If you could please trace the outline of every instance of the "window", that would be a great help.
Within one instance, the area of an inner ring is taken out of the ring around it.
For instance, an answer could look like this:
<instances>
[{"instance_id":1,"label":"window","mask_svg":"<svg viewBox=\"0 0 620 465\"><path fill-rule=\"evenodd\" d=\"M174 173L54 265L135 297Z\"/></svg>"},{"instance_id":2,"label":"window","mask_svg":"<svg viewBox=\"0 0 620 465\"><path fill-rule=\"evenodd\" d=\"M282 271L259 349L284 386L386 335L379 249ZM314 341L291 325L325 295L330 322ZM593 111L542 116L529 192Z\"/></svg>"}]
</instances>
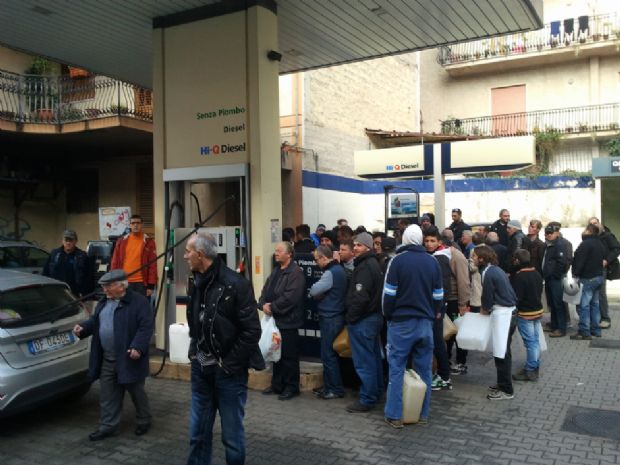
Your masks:
<instances>
[{"instance_id":1,"label":"window","mask_svg":"<svg viewBox=\"0 0 620 465\"><path fill-rule=\"evenodd\" d=\"M72 171L71 176L66 182L66 201L67 213L97 213L99 205L99 173L97 168L89 168Z\"/></svg>"},{"instance_id":2,"label":"window","mask_svg":"<svg viewBox=\"0 0 620 465\"><path fill-rule=\"evenodd\" d=\"M526 109L525 92L525 85L518 85L491 89L491 101L493 120L493 135L514 135L526 131L526 122L525 113Z\"/></svg>"}]
</instances>

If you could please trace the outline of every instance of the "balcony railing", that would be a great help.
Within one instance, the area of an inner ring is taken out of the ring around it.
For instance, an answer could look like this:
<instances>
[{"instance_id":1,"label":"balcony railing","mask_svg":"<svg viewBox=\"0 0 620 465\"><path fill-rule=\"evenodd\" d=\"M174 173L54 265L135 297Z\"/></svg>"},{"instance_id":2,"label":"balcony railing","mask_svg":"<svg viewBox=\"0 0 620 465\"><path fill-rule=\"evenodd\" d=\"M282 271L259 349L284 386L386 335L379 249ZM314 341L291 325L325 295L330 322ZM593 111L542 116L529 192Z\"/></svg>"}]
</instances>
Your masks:
<instances>
[{"instance_id":1,"label":"balcony railing","mask_svg":"<svg viewBox=\"0 0 620 465\"><path fill-rule=\"evenodd\" d=\"M606 104L535 111L499 115L447 120L441 122L441 134L502 137L507 136L529 135L541 132L556 132L564 134L590 133L600 131L617 131L620 127L620 103L610 103Z\"/></svg>"},{"instance_id":2,"label":"balcony railing","mask_svg":"<svg viewBox=\"0 0 620 465\"><path fill-rule=\"evenodd\" d=\"M539 30L523 33L517 33L494 38L462 43L441 47L438 52L437 61L444 66L531 53L537 53L547 50L558 49L596 43L603 41L616 41L616 44L620 44L620 18L616 13L592 16L582 16L549 23Z\"/></svg>"},{"instance_id":3,"label":"balcony railing","mask_svg":"<svg viewBox=\"0 0 620 465\"><path fill-rule=\"evenodd\" d=\"M74 78L67 76L22 75L0 70L0 119L24 123L34 123L55 124L89 120L117 115L152 121L152 94L151 90L103 76L91 76Z\"/></svg>"}]
</instances>

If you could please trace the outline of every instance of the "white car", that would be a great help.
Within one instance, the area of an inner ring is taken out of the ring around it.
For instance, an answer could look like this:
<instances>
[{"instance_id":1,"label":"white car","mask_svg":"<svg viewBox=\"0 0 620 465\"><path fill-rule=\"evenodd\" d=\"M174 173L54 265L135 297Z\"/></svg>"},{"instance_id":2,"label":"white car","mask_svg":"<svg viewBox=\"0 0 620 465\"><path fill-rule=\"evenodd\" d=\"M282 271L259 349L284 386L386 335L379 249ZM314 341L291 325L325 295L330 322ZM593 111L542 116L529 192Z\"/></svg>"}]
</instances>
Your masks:
<instances>
[{"instance_id":1,"label":"white car","mask_svg":"<svg viewBox=\"0 0 620 465\"><path fill-rule=\"evenodd\" d=\"M80 340L71 332L75 324L85 320L88 315L83 305L77 301L66 284L53 279L33 274L0 269L0 417L31 409L56 398L70 394L81 394L87 392L91 383L87 374L89 359L89 338Z\"/></svg>"}]
</instances>

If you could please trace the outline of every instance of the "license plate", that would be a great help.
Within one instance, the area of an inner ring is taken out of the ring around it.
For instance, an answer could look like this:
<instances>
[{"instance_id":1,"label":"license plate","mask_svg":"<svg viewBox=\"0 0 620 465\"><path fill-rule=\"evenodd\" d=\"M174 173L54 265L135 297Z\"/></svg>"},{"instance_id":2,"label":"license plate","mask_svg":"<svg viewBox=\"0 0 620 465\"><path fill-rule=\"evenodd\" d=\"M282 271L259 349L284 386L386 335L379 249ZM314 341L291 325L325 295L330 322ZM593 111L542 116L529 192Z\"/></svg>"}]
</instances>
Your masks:
<instances>
[{"instance_id":1,"label":"license plate","mask_svg":"<svg viewBox=\"0 0 620 465\"><path fill-rule=\"evenodd\" d=\"M42 353L54 351L71 344L75 343L75 337L71 331L68 331L33 340L28 342L28 348L30 353L34 355Z\"/></svg>"}]
</instances>

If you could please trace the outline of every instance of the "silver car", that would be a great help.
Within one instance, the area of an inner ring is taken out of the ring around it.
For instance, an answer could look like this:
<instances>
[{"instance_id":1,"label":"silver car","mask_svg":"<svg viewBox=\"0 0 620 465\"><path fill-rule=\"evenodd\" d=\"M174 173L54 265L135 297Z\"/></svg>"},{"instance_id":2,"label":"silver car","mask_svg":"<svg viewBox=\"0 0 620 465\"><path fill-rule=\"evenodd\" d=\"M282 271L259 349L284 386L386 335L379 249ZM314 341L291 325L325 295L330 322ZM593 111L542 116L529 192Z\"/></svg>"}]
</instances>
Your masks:
<instances>
[{"instance_id":1,"label":"silver car","mask_svg":"<svg viewBox=\"0 0 620 465\"><path fill-rule=\"evenodd\" d=\"M50 400L69 394L86 393L91 383L87 375L89 354L89 339L80 340L71 332L74 326L88 317L85 307L74 298L66 284L46 277L14 271L0 269L0 417L31 409Z\"/></svg>"},{"instance_id":2,"label":"silver car","mask_svg":"<svg viewBox=\"0 0 620 465\"><path fill-rule=\"evenodd\" d=\"M0 268L11 269L30 273L41 274L49 256L48 252L25 241L0 241Z\"/></svg>"}]
</instances>

